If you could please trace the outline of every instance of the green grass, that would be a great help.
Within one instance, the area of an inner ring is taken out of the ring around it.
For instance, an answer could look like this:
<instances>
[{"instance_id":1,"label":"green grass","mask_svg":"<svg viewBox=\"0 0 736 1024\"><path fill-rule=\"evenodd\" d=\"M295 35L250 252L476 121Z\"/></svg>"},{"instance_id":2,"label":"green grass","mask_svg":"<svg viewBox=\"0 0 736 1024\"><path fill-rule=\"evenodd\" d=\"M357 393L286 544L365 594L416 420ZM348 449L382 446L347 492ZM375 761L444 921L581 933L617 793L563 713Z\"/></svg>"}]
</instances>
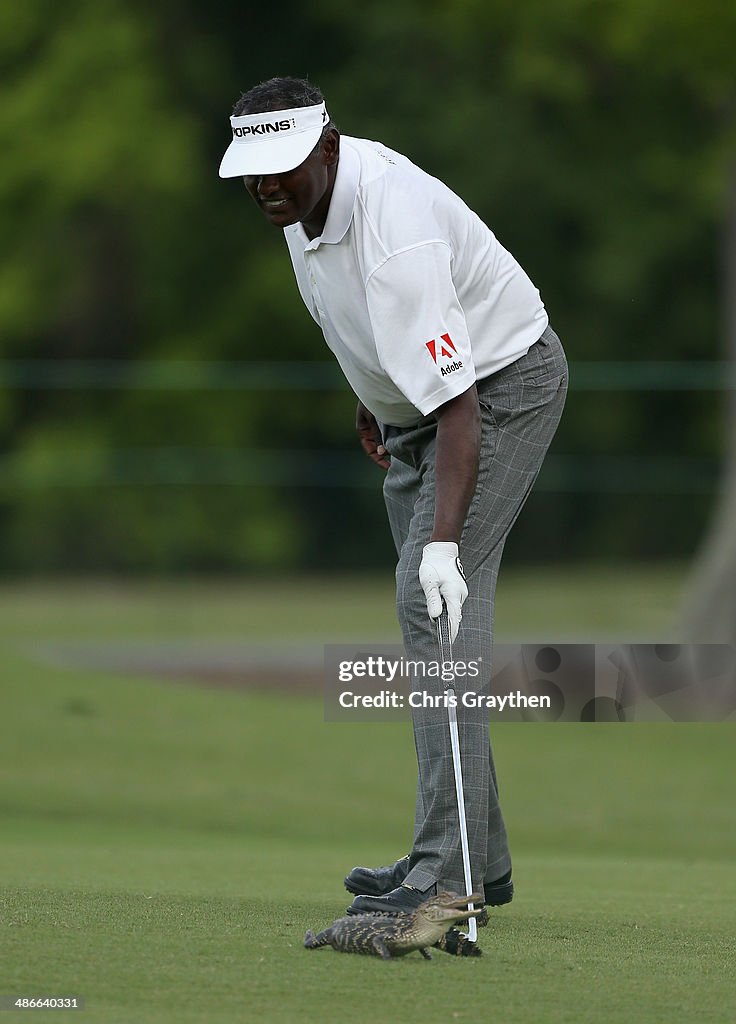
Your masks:
<instances>
[{"instance_id":1,"label":"green grass","mask_svg":"<svg viewBox=\"0 0 736 1024\"><path fill-rule=\"evenodd\" d=\"M345 638L398 637L394 608L393 579L388 574L376 577L295 580L265 579L247 583L193 580L128 584L120 581L53 582L0 585L0 636L22 638L146 636L280 636L316 638L319 643ZM562 639L570 635L615 636L626 641L644 634L665 638L674 631L689 570L683 565L590 565L501 570L496 601L496 632L499 640L520 635Z\"/></svg>"},{"instance_id":2,"label":"green grass","mask_svg":"<svg viewBox=\"0 0 736 1024\"><path fill-rule=\"evenodd\" d=\"M329 923L348 903L340 879L357 862L384 862L408 847L415 772L409 724L324 724L320 699L214 690L133 677L49 667L33 657L34 641L77 637L261 635L284 609L295 614L295 634L334 627L355 636L366 619L383 623L381 583L331 594L325 581L311 589L272 584L258 612L257 593L245 587L6 587L0 595L0 994L79 994L88 1000L83 1014L58 1016L97 1024L187 1022L434 1022L492 1020L500 1024L725 1022L734 1020L736 869L733 811L733 725L498 725L495 746L514 855L517 899L497 912L481 938L484 958L465 962L437 953L431 964L415 955L392 963L301 948L303 931ZM570 593L570 607L597 607L592 575L588 600L571 598L582 579L530 577L529 607L543 613L538 591ZM666 600L668 587L652 578L640 592ZM26 1020L28 1015L10 1012L2 1021Z\"/></svg>"}]
</instances>

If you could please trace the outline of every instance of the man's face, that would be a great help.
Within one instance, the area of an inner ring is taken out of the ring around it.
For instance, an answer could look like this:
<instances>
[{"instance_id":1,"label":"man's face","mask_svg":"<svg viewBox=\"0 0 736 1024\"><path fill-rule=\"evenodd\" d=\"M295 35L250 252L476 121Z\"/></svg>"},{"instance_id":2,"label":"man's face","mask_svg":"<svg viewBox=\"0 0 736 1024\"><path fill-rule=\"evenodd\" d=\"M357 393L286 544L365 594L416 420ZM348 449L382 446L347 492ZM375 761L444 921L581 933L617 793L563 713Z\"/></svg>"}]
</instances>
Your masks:
<instances>
[{"instance_id":1,"label":"man's face","mask_svg":"<svg viewBox=\"0 0 736 1024\"><path fill-rule=\"evenodd\" d=\"M246 188L268 220L276 226L282 228L300 222L323 227L329 205L338 157L339 145L337 131L331 130L299 166L287 172L267 175L246 175L243 179Z\"/></svg>"}]
</instances>

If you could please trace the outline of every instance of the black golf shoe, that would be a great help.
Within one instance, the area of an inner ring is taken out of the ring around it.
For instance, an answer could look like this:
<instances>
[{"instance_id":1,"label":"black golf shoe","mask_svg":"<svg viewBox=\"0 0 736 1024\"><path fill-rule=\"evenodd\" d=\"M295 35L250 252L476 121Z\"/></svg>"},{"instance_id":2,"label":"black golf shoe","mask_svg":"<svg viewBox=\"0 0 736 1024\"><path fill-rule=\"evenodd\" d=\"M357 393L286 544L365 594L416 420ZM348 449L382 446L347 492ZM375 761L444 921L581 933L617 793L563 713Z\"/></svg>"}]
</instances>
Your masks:
<instances>
[{"instance_id":1,"label":"black golf shoe","mask_svg":"<svg viewBox=\"0 0 736 1024\"><path fill-rule=\"evenodd\" d=\"M511 872L508 873L495 881L495 882L484 885L485 904L491 906L500 906L511 902L513 898L514 890L513 882L511 880Z\"/></svg>"},{"instance_id":2,"label":"black golf shoe","mask_svg":"<svg viewBox=\"0 0 736 1024\"><path fill-rule=\"evenodd\" d=\"M381 897L394 892L402 883L408 874L409 866L409 856L407 855L391 865L374 869L365 867L354 867L344 881L345 888L355 896ZM494 907L509 904L513 900L514 889L510 871L494 881L484 885L485 905Z\"/></svg>"},{"instance_id":3,"label":"black golf shoe","mask_svg":"<svg viewBox=\"0 0 736 1024\"><path fill-rule=\"evenodd\" d=\"M511 872L509 871L494 882L484 885L484 904L482 904L483 912L476 919L477 927L484 927L488 925L489 919L486 907L491 906L491 907L500 906L511 902L513 898L514 888L511 878Z\"/></svg>"},{"instance_id":4,"label":"black golf shoe","mask_svg":"<svg viewBox=\"0 0 736 1024\"><path fill-rule=\"evenodd\" d=\"M354 867L344 880L345 888L354 895L382 896L395 890L406 878L409 868L409 856L407 855L391 865L373 869L365 867Z\"/></svg>"},{"instance_id":5,"label":"black golf shoe","mask_svg":"<svg viewBox=\"0 0 736 1024\"><path fill-rule=\"evenodd\" d=\"M422 903L436 893L436 884L425 890L420 890L411 886L401 885L391 891L380 896L357 895L347 910L347 915L354 915L375 913L386 914L411 913Z\"/></svg>"}]
</instances>

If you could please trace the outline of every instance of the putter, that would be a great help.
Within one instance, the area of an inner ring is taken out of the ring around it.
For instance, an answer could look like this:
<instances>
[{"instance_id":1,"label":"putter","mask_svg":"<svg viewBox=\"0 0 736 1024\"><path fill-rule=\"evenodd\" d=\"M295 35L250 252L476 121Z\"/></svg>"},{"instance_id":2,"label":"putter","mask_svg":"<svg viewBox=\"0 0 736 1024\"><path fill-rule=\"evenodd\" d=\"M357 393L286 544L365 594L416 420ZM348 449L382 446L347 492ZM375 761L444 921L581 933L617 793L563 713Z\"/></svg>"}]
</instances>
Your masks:
<instances>
[{"instance_id":1,"label":"putter","mask_svg":"<svg viewBox=\"0 0 736 1024\"><path fill-rule=\"evenodd\" d=\"M448 719L451 743L459 823L466 895L470 896L473 892L465 807L461 759L460 755L459 736L456 709L453 701L447 700ZM452 644L450 638L449 618L443 602L443 610L437 621L437 628L440 657L442 664L449 663L452 667ZM474 943L477 939L477 926L475 918L469 918L467 937ZM455 695L454 682L454 670L451 666L453 678L445 687L446 696ZM468 909L473 910L473 903L468 903Z\"/></svg>"}]
</instances>

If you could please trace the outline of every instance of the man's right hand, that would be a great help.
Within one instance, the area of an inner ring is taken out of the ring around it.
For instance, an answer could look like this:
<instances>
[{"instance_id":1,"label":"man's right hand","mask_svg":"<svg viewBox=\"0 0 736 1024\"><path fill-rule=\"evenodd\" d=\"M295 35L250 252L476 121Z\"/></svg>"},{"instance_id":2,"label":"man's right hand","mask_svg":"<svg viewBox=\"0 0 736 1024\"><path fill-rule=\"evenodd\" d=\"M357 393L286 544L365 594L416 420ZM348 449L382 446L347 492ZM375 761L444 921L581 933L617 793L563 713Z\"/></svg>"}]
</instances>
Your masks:
<instances>
[{"instance_id":1,"label":"man's right hand","mask_svg":"<svg viewBox=\"0 0 736 1024\"><path fill-rule=\"evenodd\" d=\"M389 457L383 444L379 427L374 415L364 406L362 402L358 402L356 418L356 428L362 448L366 454L373 462L384 470L388 470L390 466Z\"/></svg>"}]
</instances>

